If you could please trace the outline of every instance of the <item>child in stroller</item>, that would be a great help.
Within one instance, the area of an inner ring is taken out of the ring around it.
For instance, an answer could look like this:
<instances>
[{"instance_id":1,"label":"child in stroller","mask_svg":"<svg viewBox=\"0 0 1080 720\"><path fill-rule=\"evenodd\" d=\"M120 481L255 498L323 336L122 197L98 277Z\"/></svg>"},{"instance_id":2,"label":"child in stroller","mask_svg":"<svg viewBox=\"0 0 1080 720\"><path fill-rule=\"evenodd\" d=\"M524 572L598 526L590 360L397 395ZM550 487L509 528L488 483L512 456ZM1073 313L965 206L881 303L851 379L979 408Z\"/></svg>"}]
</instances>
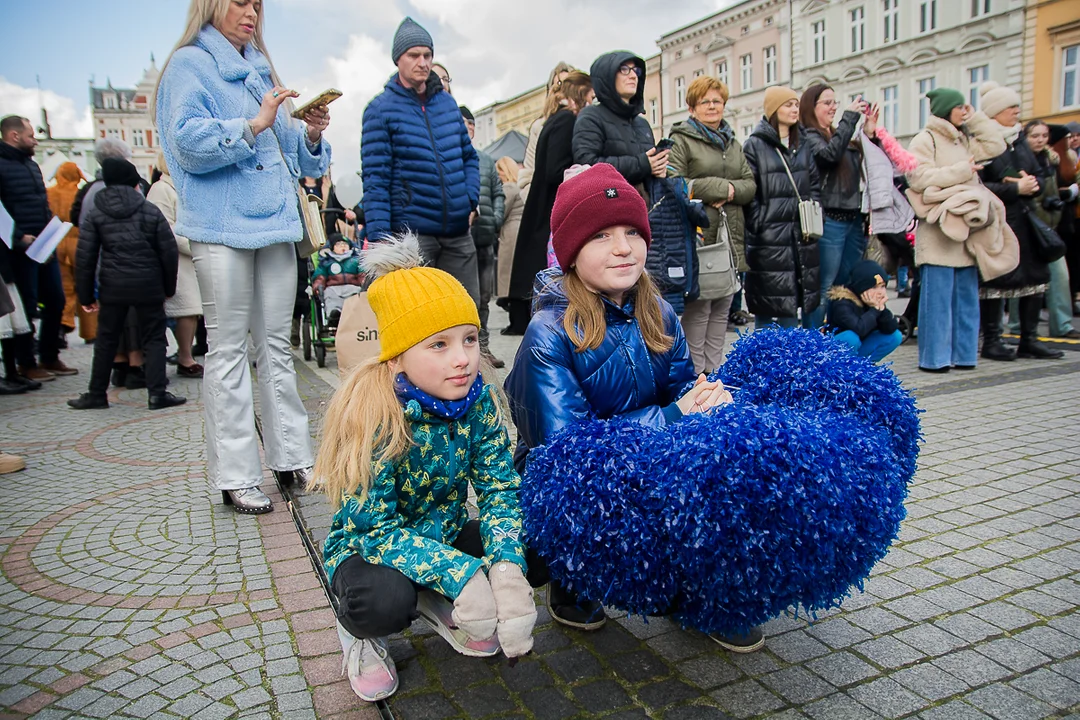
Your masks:
<instances>
[{"instance_id":1,"label":"child in stroller","mask_svg":"<svg viewBox=\"0 0 1080 720\"><path fill-rule=\"evenodd\" d=\"M327 246L319 252L312 280L312 290L321 300L328 326L335 329L339 322L342 309L346 298L360 293L367 287L366 275L360 263L359 249L340 233L333 233L328 238Z\"/></svg>"}]
</instances>

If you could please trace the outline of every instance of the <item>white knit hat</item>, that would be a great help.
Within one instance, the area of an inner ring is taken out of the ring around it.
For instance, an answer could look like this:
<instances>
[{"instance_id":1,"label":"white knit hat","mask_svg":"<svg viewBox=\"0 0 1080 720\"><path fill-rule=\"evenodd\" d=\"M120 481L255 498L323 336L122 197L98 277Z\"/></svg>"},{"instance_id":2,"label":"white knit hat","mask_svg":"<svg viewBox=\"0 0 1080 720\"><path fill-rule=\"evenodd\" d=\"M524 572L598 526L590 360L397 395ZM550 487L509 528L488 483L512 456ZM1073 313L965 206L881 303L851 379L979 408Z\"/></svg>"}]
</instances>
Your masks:
<instances>
[{"instance_id":1,"label":"white knit hat","mask_svg":"<svg viewBox=\"0 0 1080 720\"><path fill-rule=\"evenodd\" d=\"M1002 86L993 81L986 81L979 88L981 108L987 116L992 118L1008 108L1021 105L1020 95L1010 88Z\"/></svg>"}]
</instances>

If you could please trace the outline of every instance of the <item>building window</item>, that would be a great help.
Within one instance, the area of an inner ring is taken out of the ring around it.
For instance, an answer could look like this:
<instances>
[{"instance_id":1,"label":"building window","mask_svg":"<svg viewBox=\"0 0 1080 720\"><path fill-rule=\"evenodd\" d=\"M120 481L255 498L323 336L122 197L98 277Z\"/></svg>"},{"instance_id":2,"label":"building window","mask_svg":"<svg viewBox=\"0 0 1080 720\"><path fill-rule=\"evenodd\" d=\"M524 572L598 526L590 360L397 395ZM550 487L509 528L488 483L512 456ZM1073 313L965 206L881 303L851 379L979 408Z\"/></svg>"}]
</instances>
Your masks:
<instances>
[{"instance_id":1,"label":"building window","mask_svg":"<svg viewBox=\"0 0 1080 720\"><path fill-rule=\"evenodd\" d=\"M1061 105L1062 109L1080 106L1080 44L1063 48L1062 65L1062 84Z\"/></svg>"},{"instance_id":2,"label":"building window","mask_svg":"<svg viewBox=\"0 0 1080 720\"><path fill-rule=\"evenodd\" d=\"M850 104L864 97L864 93L860 91L861 92L855 92L849 93L848 98L848 103Z\"/></svg>"},{"instance_id":3,"label":"building window","mask_svg":"<svg viewBox=\"0 0 1080 720\"><path fill-rule=\"evenodd\" d=\"M881 107L881 113L884 126L889 133L898 135L899 115L898 86L893 85L883 88L883 101Z\"/></svg>"},{"instance_id":4,"label":"building window","mask_svg":"<svg viewBox=\"0 0 1080 720\"><path fill-rule=\"evenodd\" d=\"M104 96L104 103L105 109L110 109L108 110L116 109L116 99L115 95L108 94Z\"/></svg>"},{"instance_id":5,"label":"building window","mask_svg":"<svg viewBox=\"0 0 1080 720\"><path fill-rule=\"evenodd\" d=\"M740 57L741 83L741 91L745 92L752 89L752 54L746 54Z\"/></svg>"},{"instance_id":6,"label":"building window","mask_svg":"<svg viewBox=\"0 0 1080 720\"><path fill-rule=\"evenodd\" d=\"M746 25L741 27L741 35L746 35L748 34L750 30L750 26Z\"/></svg>"},{"instance_id":7,"label":"building window","mask_svg":"<svg viewBox=\"0 0 1080 720\"><path fill-rule=\"evenodd\" d=\"M139 148L146 147L146 140L144 130L140 129L134 129L132 136L132 147Z\"/></svg>"},{"instance_id":8,"label":"building window","mask_svg":"<svg viewBox=\"0 0 1080 720\"><path fill-rule=\"evenodd\" d=\"M751 135L755 126L752 122L741 126L741 133L744 140L749 138Z\"/></svg>"},{"instance_id":9,"label":"building window","mask_svg":"<svg viewBox=\"0 0 1080 720\"><path fill-rule=\"evenodd\" d=\"M865 48L865 12L863 7L858 7L851 10L849 14L850 18L850 28L851 52L854 53L862 52Z\"/></svg>"},{"instance_id":10,"label":"building window","mask_svg":"<svg viewBox=\"0 0 1080 720\"><path fill-rule=\"evenodd\" d=\"M766 27L772 26L774 21L774 17L770 16L764 19L763 25Z\"/></svg>"},{"instance_id":11,"label":"building window","mask_svg":"<svg viewBox=\"0 0 1080 720\"><path fill-rule=\"evenodd\" d=\"M936 77L921 79L917 81L919 98L918 109L918 128L924 128L930 116L930 101L926 96L929 91L936 89Z\"/></svg>"},{"instance_id":12,"label":"building window","mask_svg":"<svg viewBox=\"0 0 1080 720\"><path fill-rule=\"evenodd\" d=\"M883 42L886 43L896 42L898 40L899 26L899 0L883 0L884 32Z\"/></svg>"},{"instance_id":13,"label":"building window","mask_svg":"<svg viewBox=\"0 0 1080 720\"><path fill-rule=\"evenodd\" d=\"M693 77L696 78L702 76L704 73L704 69L698 69L693 72Z\"/></svg>"},{"instance_id":14,"label":"building window","mask_svg":"<svg viewBox=\"0 0 1080 720\"><path fill-rule=\"evenodd\" d=\"M678 60L682 58L682 51L680 50L675 52L675 60Z\"/></svg>"},{"instance_id":15,"label":"building window","mask_svg":"<svg viewBox=\"0 0 1080 720\"><path fill-rule=\"evenodd\" d=\"M700 43L694 45L693 50L694 53L700 52L701 48L701 44Z\"/></svg>"},{"instance_id":16,"label":"building window","mask_svg":"<svg viewBox=\"0 0 1080 720\"><path fill-rule=\"evenodd\" d=\"M725 57L716 64L715 68L717 79L719 80L727 86L730 86L729 79L729 74L728 63Z\"/></svg>"},{"instance_id":17,"label":"building window","mask_svg":"<svg viewBox=\"0 0 1080 720\"><path fill-rule=\"evenodd\" d=\"M763 52L765 69L765 84L769 85L776 84L778 75L777 70L777 53L775 44L764 48Z\"/></svg>"},{"instance_id":18,"label":"building window","mask_svg":"<svg viewBox=\"0 0 1080 720\"><path fill-rule=\"evenodd\" d=\"M813 46L814 64L825 62L825 44L826 40L825 27L825 21L821 20L813 23L812 28Z\"/></svg>"},{"instance_id":19,"label":"building window","mask_svg":"<svg viewBox=\"0 0 1080 720\"><path fill-rule=\"evenodd\" d=\"M975 67L969 68L967 73L968 81L968 96L969 102L977 111L979 108L979 89L980 85L989 79L989 65L982 65Z\"/></svg>"},{"instance_id":20,"label":"building window","mask_svg":"<svg viewBox=\"0 0 1080 720\"><path fill-rule=\"evenodd\" d=\"M115 128L110 128L106 130L106 137L114 139L120 139L120 130Z\"/></svg>"},{"instance_id":21,"label":"building window","mask_svg":"<svg viewBox=\"0 0 1080 720\"><path fill-rule=\"evenodd\" d=\"M971 0L971 17L973 18L988 14L990 13L991 0Z\"/></svg>"},{"instance_id":22,"label":"building window","mask_svg":"<svg viewBox=\"0 0 1080 720\"><path fill-rule=\"evenodd\" d=\"M656 99L650 99L650 121L651 125L656 126L658 123L658 104Z\"/></svg>"},{"instance_id":23,"label":"building window","mask_svg":"<svg viewBox=\"0 0 1080 720\"><path fill-rule=\"evenodd\" d=\"M685 80L684 76L680 76L675 79L675 104L677 109L683 109L685 106Z\"/></svg>"},{"instance_id":24,"label":"building window","mask_svg":"<svg viewBox=\"0 0 1080 720\"><path fill-rule=\"evenodd\" d=\"M937 28L937 0L923 0L920 4L919 25L920 33L924 33L932 31Z\"/></svg>"}]
</instances>

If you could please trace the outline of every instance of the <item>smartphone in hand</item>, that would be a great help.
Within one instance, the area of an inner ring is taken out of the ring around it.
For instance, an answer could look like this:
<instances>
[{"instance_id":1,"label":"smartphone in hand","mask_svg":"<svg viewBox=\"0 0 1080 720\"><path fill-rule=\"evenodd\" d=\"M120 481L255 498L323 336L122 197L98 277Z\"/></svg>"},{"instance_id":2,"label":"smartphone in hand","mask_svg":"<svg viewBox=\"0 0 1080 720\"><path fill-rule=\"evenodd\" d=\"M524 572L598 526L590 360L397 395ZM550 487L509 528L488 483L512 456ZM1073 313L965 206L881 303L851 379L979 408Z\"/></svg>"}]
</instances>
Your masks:
<instances>
[{"instance_id":1,"label":"smartphone in hand","mask_svg":"<svg viewBox=\"0 0 1080 720\"><path fill-rule=\"evenodd\" d=\"M314 98L295 110L292 114L292 117L301 120L315 107L326 106L343 95L342 91L332 88L324 91Z\"/></svg>"},{"instance_id":2,"label":"smartphone in hand","mask_svg":"<svg viewBox=\"0 0 1080 720\"><path fill-rule=\"evenodd\" d=\"M670 138L663 138L657 142L655 148L657 152L661 152L669 150L673 147L674 143Z\"/></svg>"}]
</instances>

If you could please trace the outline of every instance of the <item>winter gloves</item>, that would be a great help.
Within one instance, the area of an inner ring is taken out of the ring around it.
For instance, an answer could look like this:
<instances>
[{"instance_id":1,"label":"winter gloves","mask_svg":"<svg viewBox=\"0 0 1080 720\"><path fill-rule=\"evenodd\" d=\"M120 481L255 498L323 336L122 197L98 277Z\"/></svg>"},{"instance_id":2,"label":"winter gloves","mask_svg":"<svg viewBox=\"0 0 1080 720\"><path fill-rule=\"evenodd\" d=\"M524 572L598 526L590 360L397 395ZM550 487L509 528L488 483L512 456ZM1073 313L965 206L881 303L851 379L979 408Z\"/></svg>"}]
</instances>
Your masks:
<instances>
[{"instance_id":1,"label":"winter gloves","mask_svg":"<svg viewBox=\"0 0 1080 720\"><path fill-rule=\"evenodd\" d=\"M533 644L532 631L537 618L537 613L532 589L518 565L510 562L499 562L490 569L489 574L490 586L497 612L497 626L499 641L505 655L509 658L519 657L531 651Z\"/></svg>"},{"instance_id":2,"label":"winter gloves","mask_svg":"<svg viewBox=\"0 0 1080 720\"><path fill-rule=\"evenodd\" d=\"M477 570L469 580L455 601L452 613L452 619L456 626L476 640L485 640L492 637L497 630L496 603L491 586L482 570Z\"/></svg>"},{"instance_id":3,"label":"winter gloves","mask_svg":"<svg viewBox=\"0 0 1080 720\"><path fill-rule=\"evenodd\" d=\"M487 577L481 569L471 577L455 601L451 617L455 625L475 640L486 640L498 632L499 641L505 655L509 658L519 657L531 651L533 644L532 633L537 617L533 591L518 565L510 562L501 562L493 565Z\"/></svg>"}]
</instances>

